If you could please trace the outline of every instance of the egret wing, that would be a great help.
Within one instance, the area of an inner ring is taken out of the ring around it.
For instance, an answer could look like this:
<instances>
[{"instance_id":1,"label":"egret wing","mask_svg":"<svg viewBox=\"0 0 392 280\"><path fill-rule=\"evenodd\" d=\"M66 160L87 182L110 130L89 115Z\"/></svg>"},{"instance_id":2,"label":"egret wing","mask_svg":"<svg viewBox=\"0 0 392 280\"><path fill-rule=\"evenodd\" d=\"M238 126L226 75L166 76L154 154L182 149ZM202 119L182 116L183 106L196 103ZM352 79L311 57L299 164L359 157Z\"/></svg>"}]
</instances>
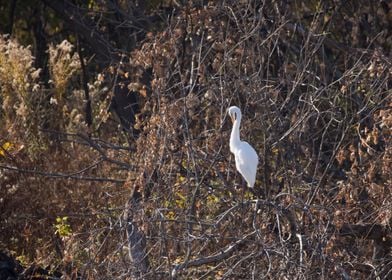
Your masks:
<instances>
[{"instance_id":1,"label":"egret wing","mask_svg":"<svg viewBox=\"0 0 392 280\"><path fill-rule=\"evenodd\" d=\"M255 180L258 162L258 157L256 151L246 142L242 142L240 148L237 152L235 159L236 159L236 166L241 175L242 175L247 182L249 187L253 187Z\"/></svg>"}]
</instances>

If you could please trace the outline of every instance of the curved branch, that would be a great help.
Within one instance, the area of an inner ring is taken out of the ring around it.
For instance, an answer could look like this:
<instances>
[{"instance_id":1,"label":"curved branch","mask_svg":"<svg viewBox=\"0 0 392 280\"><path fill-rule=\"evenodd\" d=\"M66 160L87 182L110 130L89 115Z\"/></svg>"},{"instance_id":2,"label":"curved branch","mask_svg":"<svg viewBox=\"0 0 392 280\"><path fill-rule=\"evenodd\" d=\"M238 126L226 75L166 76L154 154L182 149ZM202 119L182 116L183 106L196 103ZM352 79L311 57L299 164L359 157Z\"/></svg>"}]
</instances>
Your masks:
<instances>
[{"instance_id":1,"label":"curved branch","mask_svg":"<svg viewBox=\"0 0 392 280\"><path fill-rule=\"evenodd\" d=\"M214 254L206 257L203 257L193 260L182 263L175 266L172 271L172 277L176 276L178 272L188 267L192 267L199 266L223 260L230 256L237 247L241 245L250 237L255 235L257 231L254 231L244 236L243 237L227 247L219 253Z\"/></svg>"}]
</instances>

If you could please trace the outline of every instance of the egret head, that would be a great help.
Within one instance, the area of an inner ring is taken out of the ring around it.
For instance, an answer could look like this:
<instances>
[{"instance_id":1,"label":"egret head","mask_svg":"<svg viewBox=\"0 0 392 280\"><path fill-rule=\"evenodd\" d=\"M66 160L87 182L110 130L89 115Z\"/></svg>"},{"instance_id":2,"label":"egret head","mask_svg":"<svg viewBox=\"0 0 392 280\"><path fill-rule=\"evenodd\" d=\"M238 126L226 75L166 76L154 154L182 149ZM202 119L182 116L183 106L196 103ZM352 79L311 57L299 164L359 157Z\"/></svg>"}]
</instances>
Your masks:
<instances>
[{"instance_id":1,"label":"egret head","mask_svg":"<svg viewBox=\"0 0 392 280\"><path fill-rule=\"evenodd\" d=\"M237 120L240 120L241 118L241 113L240 109L236 106L232 106L228 108L228 113L233 123Z\"/></svg>"}]
</instances>

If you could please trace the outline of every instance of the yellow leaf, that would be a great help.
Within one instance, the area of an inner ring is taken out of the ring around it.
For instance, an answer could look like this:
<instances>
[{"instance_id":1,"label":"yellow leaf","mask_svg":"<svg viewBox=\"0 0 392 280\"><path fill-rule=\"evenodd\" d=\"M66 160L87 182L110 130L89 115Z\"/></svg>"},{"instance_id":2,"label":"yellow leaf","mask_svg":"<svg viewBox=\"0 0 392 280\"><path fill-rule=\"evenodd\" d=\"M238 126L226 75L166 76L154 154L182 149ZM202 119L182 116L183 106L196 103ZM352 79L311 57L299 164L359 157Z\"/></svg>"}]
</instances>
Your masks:
<instances>
[{"instance_id":1,"label":"yellow leaf","mask_svg":"<svg viewBox=\"0 0 392 280\"><path fill-rule=\"evenodd\" d=\"M0 148L0 156L5 156L5 152L9 150L13 147L13 144L9 142L5 142Z\"/></svg>"},{"instance_id":2,"label":"yellow leaf","mask_svg":"<svg viewBox=\"0 0 392 280\"><path fill-rule=\"evenodd\" d=\"M177 192L176 194L178 198L178 199L175 200L175 202L177 206L178 207L184 209L186 205L186 197L181 194L182 193Z\"/></svg>"},{"instance_id":3,"label":"yellow leaf","mask_svg":"<svg viewBox=\"0 0 392 280\"><path fill-rule=\"evenodd\" d=\"M253 193L249 191L246 191L244 197L246 199L253 199L254 197Z\"/></svg>"},{"instance_id":4,"label":"yellow leaf","mask_svg":"<svg viewBox=\"0 0 392 280\"><path fill-rule=\"evenodd\" d=\"M172 220L175 218L175 213L172 211L170 211L165 215L167 219Z\"/></svg>"},{"instance_id":5,"label":"yellow leaf","mask_svg":"<svg viewBox=\"0 0 392 280\"><path fill-rule=\"evenodd\" d=\"M180 193L178 191L176 194L180 199L185 201L186 199L186 197Z\"/></svg>"},{"instance_id":6,"label":"yellow leaf","mask_svg":"<svg viewBox=\"0 0 392 280\"><path fill-rule=\"evenodd\" d=\"M219 202L219 198L216 196L212 194L210 195L208 195L207 198L207 203L211 204L215 204Z\"/></svg>"},{"instance_id":7,"label":"yellow leaf","mask_svg":"<svg viewBox=\"0 0 392 280\"><path fill-rule=\"evenodd\" d=\"M185 181L187 179L185 177L181 176L180 175L179 180L181 183Z\"/></svg>"}]
</instances>

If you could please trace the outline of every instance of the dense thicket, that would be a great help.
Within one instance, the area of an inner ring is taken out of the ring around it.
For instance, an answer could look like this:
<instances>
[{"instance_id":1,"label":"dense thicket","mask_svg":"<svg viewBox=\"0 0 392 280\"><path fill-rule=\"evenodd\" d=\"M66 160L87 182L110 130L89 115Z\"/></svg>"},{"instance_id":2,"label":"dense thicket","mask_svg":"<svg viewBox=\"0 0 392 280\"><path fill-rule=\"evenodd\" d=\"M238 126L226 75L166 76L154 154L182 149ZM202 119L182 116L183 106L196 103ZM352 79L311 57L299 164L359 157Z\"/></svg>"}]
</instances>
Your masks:
<instances>
[{"instance_id":1,"label":"dense thicket","mask_svg":"<svg viewBox=\"0 0 392 280\"><path fill-rule=\"evenodd\" d=\"M1 5L1 32L7 35L0 37L0 210L0 249L20 262L11 269L27 278L37 273L88 279L263 279L374 279L388 279L392 274L391 237L392 209L391 200L392 145L391 141L392 109L391 81L392 5L387 1L238 1L171 1L14 1ZM232 105L238 105L243 113L241 136L254 146L260 157L255 191L250 192L235 169L228 143L231 126L225 110ZM2 263L11 263L6 256L0 255Z\"/></svg>"}]
</instances>

